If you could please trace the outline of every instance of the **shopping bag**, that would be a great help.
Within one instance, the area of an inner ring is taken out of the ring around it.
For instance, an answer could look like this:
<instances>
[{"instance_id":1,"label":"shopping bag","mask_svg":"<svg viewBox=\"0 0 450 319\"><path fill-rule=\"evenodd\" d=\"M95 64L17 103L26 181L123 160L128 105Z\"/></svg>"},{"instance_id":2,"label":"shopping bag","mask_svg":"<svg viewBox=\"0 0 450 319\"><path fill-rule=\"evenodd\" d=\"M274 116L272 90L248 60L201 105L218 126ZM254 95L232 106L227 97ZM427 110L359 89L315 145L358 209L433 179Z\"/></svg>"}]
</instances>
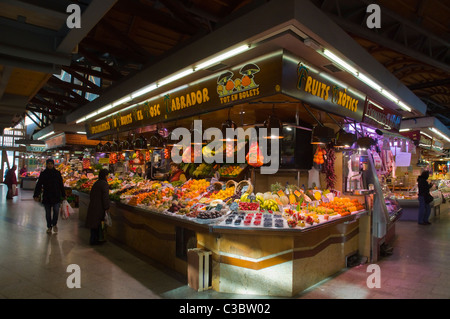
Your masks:
<instances>
[{"instance_id":1,"label":"shopping bag","mask_svg":"<svg viewBox=\"0 0 450 319\"><path fill-rule=\"evenodd\" d=\"M12 196L18 196L18 189L16 184L12 184Z\"/></svg>"},{"instance_id":2,"label":"shopping bag","mask_svg":"<svg viewBox=\"0 0 450 319\"><path fill-rule=\"evenodd\" d=\"M112 220L110 215L108 211L107 212L106 210L105 215L104 221L106 226L111 227L112 225Z\"/></svg>"},{"instance_id":3,"label":"shopping bag","mask_svg":"<svg viewBox=\"0 0 450 319\"><path fill-rule=\"evenodd\" d=\"M70 215L70 210L73 210L68 203L67 200L63 200L63 201L60 207L60 215L63 220L68 219Z\"/></svg>"}]
</instances>

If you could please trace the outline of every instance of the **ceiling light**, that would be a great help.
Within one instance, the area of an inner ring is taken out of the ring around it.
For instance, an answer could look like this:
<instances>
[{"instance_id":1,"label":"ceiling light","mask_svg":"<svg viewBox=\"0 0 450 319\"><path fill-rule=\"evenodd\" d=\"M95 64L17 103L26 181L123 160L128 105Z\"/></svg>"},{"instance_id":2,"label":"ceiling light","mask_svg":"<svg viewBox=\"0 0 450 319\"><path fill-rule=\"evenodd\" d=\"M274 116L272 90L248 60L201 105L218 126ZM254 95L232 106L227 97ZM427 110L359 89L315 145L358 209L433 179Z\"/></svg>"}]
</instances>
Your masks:
<instances>
[{"instance_id":1,"label":"ceiling light","mask_svg":"<svg viewBox=\"0 0 450 319\"><path fill-rule=\"evenodd\" d=\"M127 96L116 101L112 103L112 107L115 107L124 103L131 101L131 99L132 99L130 95Z\"/></svg>"},{"instance_id":2,"label":"ceiling light","mask_svg":"<svg viewBox=\"0 0 450 319\"><path fill-rule=\"evenodd\" d=\"M188 69L186 70L181 72L169 77L169 78L166 79L161 81L158 83L158 87L161 86L168 84L184 77L194 72L194 70L192 69Z\"/></svg>"},{"instance_id":3,"label":"ceiling light","mask_svg":"<svg viewBox=\"0 0 450 319\"><path fill-rule=\"evenodd\" d=\"M448 142L450 142L450 138L448 137L444 134L438 130L434 128L430 127L432 128L429 128L430 130L446 140Z\"/></svg>"},{"instance_id":4,"label":"ceiling light","mask_svg":"<svg viewBox=\"0 0 450 319\"><path fill-rule=\"evenodd\" d=\"M56 132L52 131L51 132L44 135L36 139L41 140L55 133Z\"/></svg>"},{"instance_id":5,"label":"ceiling light","mask_svg":"<svg viewBox=\"0 0 450 319\"><path fill-rule=\"evenodd\" d=\"M207 61L200 64L195 67L195 70L202 69L206 68L217 63L221 62L226 59L232 57L245 51L249 49L251 47L248 45L243 45L238 47L220 55L214 58L207 60Z\"/></svg>"},{"instance_id":6,"label":"ceiling light","mask_svg":"<svg viewBox=\"0 0 450 319\"><path fill-rule=\"evenodd\" d=\"M337 56L329 50L328 49L324 49L323 52L324 55L331 60L336 63L343 68L351 73L355 76L357 76L358 72L357 70L345 61Z\"/></svg>"},{"instance_id":7,"label":"ceiling light","mask_svg":"<svg viewBox=\"0 0 450 319\"><path fill-rule=\"evenodd\" d=\"M400 107L406 111L411 112L412 109L404 103L400 101L399 100L398 104Z\"/></svg>"},{"instance_id":8,"label":"ceiling light","mask_svg":"<svg viewBox=\"0 0 450 319\"><path fill-rule=\"evenodd\" d=\"M131 98L133 99L137 97L141 96L154 90L158 87L157 86L156 84L152 84L132 93L131 94Z\"/></svg>"},{"instance_id":9,"label":"ceiling light","mask_svg":"<svg viewBox=\"0 0 450 319\"><path fill-rule=\"evenodd\" d=\"M357 76L360 80L372 88L377 91L379 91L383 88L365 75L361 73L360 72Z\"/></svg>"}]
</instances>

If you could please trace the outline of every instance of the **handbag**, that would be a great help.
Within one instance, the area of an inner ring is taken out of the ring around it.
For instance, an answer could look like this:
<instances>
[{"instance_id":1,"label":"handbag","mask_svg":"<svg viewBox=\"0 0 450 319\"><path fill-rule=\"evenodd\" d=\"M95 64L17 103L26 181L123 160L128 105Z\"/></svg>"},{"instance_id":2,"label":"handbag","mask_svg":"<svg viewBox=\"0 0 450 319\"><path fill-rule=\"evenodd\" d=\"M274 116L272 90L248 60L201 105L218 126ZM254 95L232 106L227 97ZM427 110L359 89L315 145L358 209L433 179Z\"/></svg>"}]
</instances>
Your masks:
<instances>
[{"instance_id":1,"label":"handbag","mask_svg":"<svg viewBox=\"0 0 450 319\"><path fill-rule=\"evenodd\" d=\"M432 203L434 201L434 197L430 194L426 194L428 195L425 195L425 203L428 204Z\"/></svg>"}]
</instances>

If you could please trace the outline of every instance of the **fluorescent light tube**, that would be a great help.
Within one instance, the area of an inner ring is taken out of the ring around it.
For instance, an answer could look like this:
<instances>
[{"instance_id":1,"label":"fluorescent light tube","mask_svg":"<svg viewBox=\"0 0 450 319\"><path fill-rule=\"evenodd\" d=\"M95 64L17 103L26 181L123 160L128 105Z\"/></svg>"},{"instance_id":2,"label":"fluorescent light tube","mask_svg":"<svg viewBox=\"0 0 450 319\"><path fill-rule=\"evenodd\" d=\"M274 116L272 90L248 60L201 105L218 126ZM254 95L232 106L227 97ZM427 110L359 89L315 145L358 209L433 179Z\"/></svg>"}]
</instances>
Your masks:
<instances>
[{"instance_id":1,"label":"fluorescent light tube","mask_svg":"<svg viewBox=\"0 0 450 319\"><path fill-rule=\"evenodd\" d=\"M357 76L358 72L357 70L345 61L337 56L333 53L327 49L324 49L322 53L332 61L336 63L354 75Z\"/></svg>"},{"instance_id":2,"label":"fluorescent light tube","mask_svg":"<svg viewBox=\"0 0 450 319\"><path fill-rule=\"evenodd\" d=\"M100 114L106 111L107 111L113 107L113 106L114 105L110 104L106 106L105 106L97 111L97 114Z\"/></svg>"},{"instance_id":3,"label":"fluorescent light tube","mask_svg":"<svg viewBox=\"0 0 450 319\"><path fill-rule=\"evenodd\" d=\"M87 119L84 117L81 118L76 121L76 124L78 124L85 121Z\"/></svg>"},{"instance_id":4,"label":"fluorescent light tube","mask_svg":"<svg viewBox=\"0 0 450 319\"><path fill-rule=\"evenodd\" d=\"M411 112L411 108L401 101L399 101L398 104L401 108L409 112Z\"/></svg>"},{"instance_id":5,"label":"fluorescent light tube","mask_svg":"<svg viewBox=\"0 0 450 319\"><path fill-rule=\"evenodd\" d=\"M359 72L358 77L359 79L366 84L372 88L377 91L379 91L383 88L365 75L360 73Z\"/></svg>"},{"instance_id":6,"label":"fluorescent light tube","mask_svg":"<svg viewBox=\"0 0 450 319\"><path fill-rule=\"evenodd\" d=\"M184 77L194 72L194 70L192 69L188 69L186 70L171 76L168 78L159 82L157 87L162 86L168 84Z\"/></svg>"},{"instance_id":7,"label":"fluorescent light tube","mask_svg":"<svg viewBox=\"0 0 450 319\"><path fill-rule=\"evenodd\" d=\"M38 140L41 140L55 133L56 132L52 131L38 138Z\"/></svg>"},{"instance_id":8,"label":"fluorescent light tube","mask_svg":"<svg viewBox=\"0 0 450 319\"><path fill-rule=\"evenodd\" d=\"M369 100L370 103L378 108L382 110L384 110L384 108L378 104L371 100Z\"/></svg>"},{"instance_id":9,"label":"fluorescent light tube","mask_svg":"<svg viewBox=\"0 0 450 319\"><path fill-rule=\"evenodd\" d=\"M249 49L249 45L243 45L238 47L220 55L214 58L208 60L202 63L195 67L196 70L201 69L203 69L222 61L226 59L241 53Z\"/></svg>"},{"instance_id":10,"label":"fluorescent light tube","mask_svg":"<svg viewBox=\"0 0 450 319\"><path fill-rule=\"evenodd\" d=\"M448 142L450 142L450 138L448 137L444 134L438 130L434 128L430 127L432 128L429 128L430 130L446 140Z\"/></svg>"},{"instance_id":11,"label":"fluorescent light tube","mask_svg":"<svg viewBox=\"0 0 450 319\"><path fill-rule=\"evenodd\" d=\"M84 135L88 133L85 132L78 131L75 133L79 134L83 134Z\"/></svg>"},{"instance_id":12,"label":"fluorescent light tube","mask_svg":"<svg viewBox=\"0 0 450 319\"><path fill-rule=\"evenodd\" d=\"M116 101L112 103L112 107L115 107L122 104L127 102L131 100L132 99L130 95L127 96Z\"/></svg>"},{"instance_id":13,"label":"fluorescent light tube","mask_svg":"<svg viewBox=\"0 0 450 319\"><path fill-rule=\"evenodd\" d=\"M141 96L154 90L158 87L157 86L156 84L151 84L153 85L149 85L139 90L132 93L131 94L131 98L133 99L137 97Z\"/></svg>"},{"instance_id":14,"label":"fluorescent light tube","mask_svg":"<svg viewBox=\"0 0 450 319\"><path fill-rule=\"evenodd\" d=\"M382 89L381 89L380 93L386 97L390 100L396 103L398 103L398 98L393 95L393 94L386 90Z\"/></svg>"},{"instance_id":15,"label":"fluorescent light tube","mask_svg":"<svg viewBox=\"0 0 450 319\"><path fill-rule=\"evenodd\" d=\"M426 136L431 139L433 139L433 137L422 131L420 131L420 134L422 134ZM431 131L431 128L430 129Z\"/></svg>"},{"instance_id":16,"label":"fluorescent light tube","mask_svg":"<svg viewBox=\"0 0 450 319\"><path fill-rule=\"evenodd\" d=\"M412 130L409 128L405 128L407 129L400 129L399 132L406 132Z\"/></svg>"}]
</instances>

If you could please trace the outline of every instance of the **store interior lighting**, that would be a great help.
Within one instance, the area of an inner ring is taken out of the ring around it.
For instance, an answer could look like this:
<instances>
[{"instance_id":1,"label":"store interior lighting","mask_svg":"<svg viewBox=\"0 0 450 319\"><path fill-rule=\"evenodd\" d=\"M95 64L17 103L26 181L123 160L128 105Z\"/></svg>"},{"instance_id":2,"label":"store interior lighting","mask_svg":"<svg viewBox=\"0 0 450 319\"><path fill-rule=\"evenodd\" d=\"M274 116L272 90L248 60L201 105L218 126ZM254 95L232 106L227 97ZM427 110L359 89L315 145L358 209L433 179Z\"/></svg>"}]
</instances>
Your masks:
<instances>
[{"instance_id":1,"label":"store interior lighting","mask_svg":"<svg viewBox=\"0 0 450 319\"><path fill-rule=\"evenodd\" d=\"M308 46L312 47L314 49L319 53L323 55L331 61L350 73L364 83L384 96L391 101L397 104L399 107L408 112L410 112L413 110L407 104L403 102L392 93L389 91L383 88L368 76L362 73L348 63L343 59L338 56L329 50L325 48L322 49L318 43L313 46L309 44ZM318 46L321 49L317 49Z\"/></svg>"}]
</instances>

